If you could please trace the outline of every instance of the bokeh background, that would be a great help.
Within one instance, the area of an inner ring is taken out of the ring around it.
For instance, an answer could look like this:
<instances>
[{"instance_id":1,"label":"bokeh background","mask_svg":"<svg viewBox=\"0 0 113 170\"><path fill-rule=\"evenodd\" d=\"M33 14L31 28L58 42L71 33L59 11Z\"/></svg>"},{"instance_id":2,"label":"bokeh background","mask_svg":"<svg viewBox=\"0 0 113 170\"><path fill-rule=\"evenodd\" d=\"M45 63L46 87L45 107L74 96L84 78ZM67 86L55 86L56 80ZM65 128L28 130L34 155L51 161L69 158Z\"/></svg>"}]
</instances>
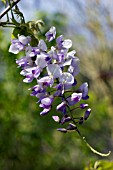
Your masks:
<instances>
[{"instance_id":1,"label":"bokeh background","mask_svg":"<svg viewBox=\"0 0 113 170\"><path fill-rule=\"evenodd\" d=\"M32 86L32 84L25 84L22 82L23 78L20 74L20 70L15 63L15 59L22 57L19 55L14 55L8 52L8 50L10 43L12 29L6 28L0 28L0 170L78 170L92 170L92 168L102 170L113 170L113 1L111 0L69 0L30 0L26 2L26 0L22 0L19 4L19 8L25 14L26 21L42 19L45 23L45 27L43 28L43 32L48 30L52 25L56 26L58 35L63 34L65 38L73 39L73 49L77 50L77 55L80 59L80 74L77 76L78 86L82 83L87 81L89 84L89 94L90 98L88 102L92 110L90 118L80 128L81 133L94 148L101 152L106 153L110 150L112 151L111 155L106 158L101 157L91 152L81 140L78 135L74 133L64 134L56 131L57 125L52 119L51 116L56 113L55 109L45 117L39 116L40 110L36 103L37 99L30 96L30 91L26 90ZM2 1L0 3L0 11L4 10ZM6 21L4 17L2 21Z\"/></svg>"}]
</instances>

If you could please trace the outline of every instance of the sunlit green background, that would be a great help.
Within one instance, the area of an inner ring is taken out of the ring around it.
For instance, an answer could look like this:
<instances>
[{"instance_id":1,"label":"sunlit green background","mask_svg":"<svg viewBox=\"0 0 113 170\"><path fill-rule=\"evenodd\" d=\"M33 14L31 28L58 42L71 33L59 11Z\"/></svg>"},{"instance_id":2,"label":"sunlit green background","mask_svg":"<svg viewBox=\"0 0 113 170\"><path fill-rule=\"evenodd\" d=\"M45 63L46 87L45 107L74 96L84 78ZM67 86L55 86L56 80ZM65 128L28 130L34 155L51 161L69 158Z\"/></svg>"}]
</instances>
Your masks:
<instances>
[{"instance_id":1,"label":"sunlit green background","mask_svg":"<svg viewBox=\"0 0 113 170\"><path fill-rule=\"evenodd\" d=\"M102 170L113 170L113 153L109 157L105 158L96 155L89 150L76 133L63 134L56 131L58 126L51 118L52 114L57 114L55 108L51 113L46 116L42 117L39 115L40 111L35 97L31 97L28 88L32 87L33 84L23 84L23 78L20 74L20 70L14 61L21 56L14 55L8 52L12 30L5 28L1 28L0 31L0 170L91 170L95 169ZM52 25L56 26L58 35L63 34L65 38L69 38L73 40L73 49L77 50L77 55L80 59L80 67L81 71L79 75L77 76L78 86L82 83L86 81L89 83L89 94L90 98L88 102L92 110L90 118L79 128L83 136L85 136L88 142L96 149L101 152L106 153L110 150L113 152L113 14L111 7L113 4L112 0L108 2L107 6L101 1L78 1L74 0L64 3L64 0L58 1L50 1L53 10L55 7L55 3L62 6L62 9L59 13L58 9L53 11L36 9L34 0L34 5L31 10L35 11L34 18L43 19L45 23L45 27L42 31L47 31ZM45 5L49 9L48 1L45 1ZM22 7L22 1L20 8L24 11Z\"/></svg>"}]
</instances>

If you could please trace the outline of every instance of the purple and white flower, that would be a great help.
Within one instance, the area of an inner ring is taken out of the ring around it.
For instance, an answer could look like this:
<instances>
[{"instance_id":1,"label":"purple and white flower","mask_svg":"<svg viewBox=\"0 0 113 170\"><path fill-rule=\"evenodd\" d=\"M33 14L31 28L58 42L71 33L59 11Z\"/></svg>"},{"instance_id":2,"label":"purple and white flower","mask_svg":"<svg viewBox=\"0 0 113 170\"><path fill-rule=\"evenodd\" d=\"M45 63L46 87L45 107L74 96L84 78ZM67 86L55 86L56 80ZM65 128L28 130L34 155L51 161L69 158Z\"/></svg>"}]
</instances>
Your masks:
<instances>
[{"instance_id":1,"label":"purple and white flower","mask_svg":"<svg viewBox=\"0 0 113 170\"><path fill-rule=\"evenodd\" d=\"M50 97L46 97L41 100L41 104L39 106L44 108L44 109L40 114L40 115L44 115L48 113L51 109L51 106L54 98L52 97L54 96L48 96Z\"/></svg>"},{"instance_id":2,"label":"purple and white flower","mask_svg":"<svg viewBox=\"0 0 113 170\"><path fill-rule=\"evenodd\" d=\"M63 35L61 35L56 39L57 47L58 49L62 49L63 48L68 49L72 47L72 41L69 39L63 40Z\"/></svg>"},{"instance_id":3,"label":"purple and white flower","mask_svg":"<svg viewBox=\"0 0 113 170\"><path fill-rule=\"evenodd\" d=\"M73 75L67 72L65 72L63 73L62 74L59 78L60 83L64 84L71 85L74 83L74 77L72 76Z\"/></svg>"},{"instance_id":4,"label":"purple and white flower","mask_svg":"<svg viewBox=\"0 0 113 170\"><path fill-rule=\"evenodd\" d=\"M81 92L82 92L82 99L88 99L89 98L88 93L88 83L87 82L83 83L79 88L78 91Z\"/></svg>"},{"instance_id":5,"label":"purple and white flower","mask_svg":"<svg viewBox=\"0 0 113 170\"><path fill-rule=\"evenodd\" d=\"M71 100L76 102L77 104L82 98L82 93L73 93L71 96Z\"/></svg>"},{"instance_id":6,"label":"purple and white flower","mask_svg":"<svg viewBox=\"0 0 113 170\"><path fill-rule=\"evenodd\" d=\"M56 109L59 111L60 111L64 114L66 114L66 105L67 105L66 101L63 101L62 103L58 105Z\"/></svg>"},{"instance_id":7,"label":"purple and white flower","mask_svg":"<svg viewBox=\"0 0 113 170\"><path fill-rule=\"evenodd\" d=\"M54 79L53 78L49 76L46 76L38 80L37 81L41 88L42 87L47 87L50 86L51 88L54 83Z\"/></svg>"},{"instance_id":8,"label":"purple and white flower","mask_svg":"<svg viewBox=\"0 0 113 170\"><path fill-rule=\"evenodd\" d=\"M14 39L13 38L12 43L9 49L9 52L16 54L17 54L21 51L25 49L26 46L30 43L31 39L32 38L28 36L26 37L23 35L19 36L18 35L18 39Z\"/></svg>"},{"instance_id":9,"label":"purple and white flower","mask_svg":"<svg viewBox=\"0 0 113 170\"><path fill-rule=\"evenodd\" d=\"M54 38L55 40L56 33L56 29L53 25L53 27L51 27L49 31L45 34L46 38L49 42L53 40Z\"/></svg>"}]
</instances>

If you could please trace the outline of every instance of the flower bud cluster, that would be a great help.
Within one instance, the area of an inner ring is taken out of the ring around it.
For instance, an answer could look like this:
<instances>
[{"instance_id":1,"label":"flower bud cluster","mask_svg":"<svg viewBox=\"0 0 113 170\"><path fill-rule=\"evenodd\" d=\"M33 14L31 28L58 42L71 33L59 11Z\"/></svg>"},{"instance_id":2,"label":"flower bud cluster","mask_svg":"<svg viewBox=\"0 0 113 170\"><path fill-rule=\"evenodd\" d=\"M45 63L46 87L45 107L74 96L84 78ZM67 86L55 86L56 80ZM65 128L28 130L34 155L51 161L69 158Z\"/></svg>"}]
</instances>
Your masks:
<instances>
[{"instance_id":1,"label":"flower bud cluster","mask_svg":"<svg viewBox=\"0 0 113 170\"><path fill-rule=\"evenodd\" d=\"M56 38L56 29L54 26L45 34L47 43L42 39L40 39L36 47L30 45L31 41L31 37L22 35L18 36L18 39L13 39L9 51L17 55L21 51L25 51L25 56L16 61L17 65L22 68L22 71L19 73L25 77L23 82L28 83L32 82L35 78L36 82L36 85L29 89L32 90L31 96L36 96L38 99L39 107L44 108L39 115L46 115L52 108L53 103L56 98L60 98L60 102L56 108L56 110L62 113L61 116L52 116L53 120L61 124L69 123L68 124L67 128L59 128L58 131L64 132L76 130L76 125L77 123L81 124L89 117L91 110L89 107L87 110L88 104L79 102L89 98L88 93L88 85L85 81L77 90L76 87L77 82L75 77L79 72L79 59L75 56L76 52L75 50L69 51L72 46L72 41L69 39L64 39L62 35L61 35ZM84 117L75 118L73 112L78 108L85 109ZM71 110L71 106L75 106L77 104L80 105ZM53 40L55 41L55 45L51 46ZM46 46L50 43L51 47L50 49ZM65 94L69 94L68 96Z\"/></svg>"}]
</instances>

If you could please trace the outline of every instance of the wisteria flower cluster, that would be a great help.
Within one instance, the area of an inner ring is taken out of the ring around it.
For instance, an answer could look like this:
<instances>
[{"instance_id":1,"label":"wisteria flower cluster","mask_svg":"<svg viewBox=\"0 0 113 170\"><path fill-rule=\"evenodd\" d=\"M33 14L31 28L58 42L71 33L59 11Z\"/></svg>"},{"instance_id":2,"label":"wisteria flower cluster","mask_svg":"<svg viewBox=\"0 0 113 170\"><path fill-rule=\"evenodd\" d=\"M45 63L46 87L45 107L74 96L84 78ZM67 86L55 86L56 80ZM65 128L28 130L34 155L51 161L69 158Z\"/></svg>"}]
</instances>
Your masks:
<instances>
[{"instance_id":1,"label":"wisteria flower cluster","mask_svg":"<svg viewBox=\"0 0 113 170\"><path fill-rule=\"evenodd\" d=\"M83 102L89 98L88 93L88 86L87 82L83 83L79 88L76 87L77 83L75 78L79 71L79 59L75 56L76 52L75 50L70 51L69 49L72 47L72 41L69 39L64 39L62 35L61 35L56 38L56 29L53 25L45 35L47 40L40 39L36 47L30 45L31 40L31 36L18 35L18 39L13 39L9 49L9 52L17 54L21 51L25 51L25 56L16 61L17 65L22 68L22 71L19 73L25 77L23 82L28 83L32 82L35 78L36 82L36 85L29 89L32 91L31 96L37 96L38 100L39 107L44 108L39 115L46 115L51 111L55 98L60 98L60 102L56 108L57 111L62 113L60 114L56 114L52 116L53 120L57 122L62 125L66 123L66 128L58 128L58 131L65 132L77 130L77 124L82 124L89 116L91 112L91 108L88 108L88 104ZM76 118L74 113L77 108L85 110L84 116ZM51 45L53 40L56 42L54 46ZM48 42L51 46L51 48L47 48Z\"/></svg>"}]
</instances>

